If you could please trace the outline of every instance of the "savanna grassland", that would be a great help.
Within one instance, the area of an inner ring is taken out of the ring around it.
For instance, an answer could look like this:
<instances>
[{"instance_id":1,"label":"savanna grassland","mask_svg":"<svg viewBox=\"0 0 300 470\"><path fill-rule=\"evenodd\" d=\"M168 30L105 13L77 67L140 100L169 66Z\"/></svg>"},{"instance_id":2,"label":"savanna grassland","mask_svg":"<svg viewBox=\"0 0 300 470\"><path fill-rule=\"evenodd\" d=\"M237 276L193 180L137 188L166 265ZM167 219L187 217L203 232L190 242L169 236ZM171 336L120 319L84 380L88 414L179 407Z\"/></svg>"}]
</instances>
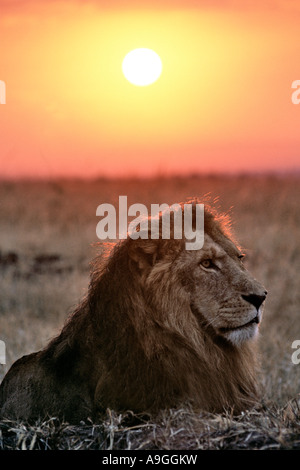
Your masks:
<instances>
[{"instance_id":1,"label":"savanna grassland","mask_svg":"<svg viewBox=\"0 0 300 470\"><path fill-rule=\"evenodd\" d=\"M13 362L19 357L41 348L58 333L67 316L84 295L88 287L90 262L103 248L96 236L96 209L99 204L112 203L118 209L118 195L128 195L128 205L138 202L150 207L151 203L174 203L196 196L201 197L210 193L210 203L223 212L230 213L234 232L246 254L245 265L264 286L269 290L263 320L260 329L260 348L262 371L260 379L263 391L261 409L248 411L237 417L229 415L196 415L189 409L163 411L158 421L138 421L131 415L118 415L112 410L107 410L107 419L100 423L86 423L76 427L52 419L34 426L7 421L0 423L0 448L19 448L164 449L237 449L252 448L285 449L300 448L300 364L292 364L292 342L300 338L300 176L211 176L160 178L149 180L111 180L101 179L90 181L4 181L0 184L0 338L6 345L6 365L0 365L0 381Z\"/></svg>"}]
</instances>

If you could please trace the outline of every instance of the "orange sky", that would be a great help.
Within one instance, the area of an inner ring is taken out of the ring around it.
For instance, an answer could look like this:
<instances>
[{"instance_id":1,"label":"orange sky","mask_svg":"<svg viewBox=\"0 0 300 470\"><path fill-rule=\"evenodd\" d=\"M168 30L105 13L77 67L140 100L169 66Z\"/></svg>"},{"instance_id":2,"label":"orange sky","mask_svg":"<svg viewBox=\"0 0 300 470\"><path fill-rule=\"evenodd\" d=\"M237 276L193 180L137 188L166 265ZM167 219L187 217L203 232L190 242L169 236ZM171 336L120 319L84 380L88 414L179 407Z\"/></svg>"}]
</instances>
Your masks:
<instances>
[{"instance_id":1,"label":"orange sky","mask_svg":"<svg viewBox=\"0 0 300 470\"><path fill-rule=\"evenodd\" d=\"M0 0L0 79L6 83L6 104L0 105L0 177L43 176L143 175L216 171L290 170L300 168L300 106L292 103L292 82L300 78L300 4L297 0L227 1L166 0L148 1L75 1ZM138 47L151 47L161 56L164 71L156 83L147 87L136 87L127 82L122 73L122 61L127 52Z\"/></svg>"}]
</instances>

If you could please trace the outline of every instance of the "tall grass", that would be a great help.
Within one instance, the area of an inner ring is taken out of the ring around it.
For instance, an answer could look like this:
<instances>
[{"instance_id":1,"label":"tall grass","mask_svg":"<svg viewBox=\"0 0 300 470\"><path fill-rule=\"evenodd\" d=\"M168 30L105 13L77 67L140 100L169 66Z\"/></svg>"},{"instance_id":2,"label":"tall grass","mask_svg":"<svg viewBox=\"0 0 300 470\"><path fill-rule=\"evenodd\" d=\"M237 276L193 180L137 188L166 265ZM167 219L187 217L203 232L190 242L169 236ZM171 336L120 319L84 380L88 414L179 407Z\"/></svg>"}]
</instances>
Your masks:
<instances>
[{"instance_id":1,"label":"tall grass","mask_svg":"<svg viewBox=\"0 0 300 470\"><path fill-rule=\"evenodd\" d=\"M96 237L96 207L102 203L113 203L117 208L119 195L128 195L128 205L138 202L150 207L151 203L175 203L193 196L201 197L209 192L211 201L221 212L230 212L234 231L246 254L246 266L266 287L269 292L261 327L260 344L262 371L261 381L264 388L264 402L283 407L299 393L300 365L293 364L291 360L293 340L300 339L300 246L299 178L295 176L206 176L159 178L142 181L136 180L52 181L0 182L0 262L1 289L0 302L0 339L6 342L7 365L0 365L0 380L13 362L20 356L41 348L59 331L65 319L86 291L89 280L89 263L102 247Z\"/></svg>"}]
</instances>

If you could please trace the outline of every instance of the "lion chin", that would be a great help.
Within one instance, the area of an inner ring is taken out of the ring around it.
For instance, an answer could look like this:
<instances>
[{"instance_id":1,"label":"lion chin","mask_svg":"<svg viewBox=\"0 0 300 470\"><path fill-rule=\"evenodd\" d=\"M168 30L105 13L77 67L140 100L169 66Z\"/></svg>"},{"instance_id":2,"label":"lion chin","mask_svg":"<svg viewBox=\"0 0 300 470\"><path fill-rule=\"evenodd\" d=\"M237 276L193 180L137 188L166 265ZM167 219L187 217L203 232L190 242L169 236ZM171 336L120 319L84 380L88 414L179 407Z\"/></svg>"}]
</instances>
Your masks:
<instances>
[{"instance_id":1,"label":"lion chin","mask_svg":"<svg viewBox=\"0 0 300 470\"><path fill-rule=\"evenodd\" d=\"M0 416L28 421L53 415L74 423L89 418L96 421L107 408L124 411L156 413L161 409L189 404L196 410L219 412L229 409L236 413L255 405L259 398L257 379L257 339L266 292L263 286L252 277L243 265L241 252L229 231L227 221L205 205L204 221L205 233L203 249L190 251L185 249L185 239L163 239L161 235L156 239L127 239L117 244L105 262L97 258L93 266L88 294L65 324L60 334L42 350L23 357L15 362L6 375L0 387ZM193 199L190 203L194 208L197 201ZM174 228L171 216L171 235Z\"/></svg>"}]
</instances>

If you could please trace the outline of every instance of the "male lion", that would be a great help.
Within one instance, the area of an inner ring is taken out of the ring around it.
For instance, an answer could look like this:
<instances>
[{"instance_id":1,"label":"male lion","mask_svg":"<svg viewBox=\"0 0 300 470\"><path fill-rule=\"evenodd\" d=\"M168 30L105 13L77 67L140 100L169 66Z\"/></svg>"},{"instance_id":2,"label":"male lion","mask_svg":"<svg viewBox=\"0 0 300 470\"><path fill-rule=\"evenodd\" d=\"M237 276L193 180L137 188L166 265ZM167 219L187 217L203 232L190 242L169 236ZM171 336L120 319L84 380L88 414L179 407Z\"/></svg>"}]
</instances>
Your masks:
<instances>
[{"instance_id":1,"label":"male lion","mask_svg":"<svg viewBox=\"0 0 300 470\"><path fill-rule=\"evenodd\" d=\"M204 206L205 241L203 248L197 251L185 250L185 239L142 239L133 240L129 237L116 246L103 267L96 261L92 274L88 294L67 322L59 335L45 349L23 357L15 362L4 378L0 388L0 416L28 420L50 416L58 416L70 422L77 422L90 416L93 420L108 407L119 410L132 410L136 412L156 412L163 408L189 403L197 410L220 412L228 408L238 412L257 403L258 391L256 375L257 367L255 339L261 319L261 307L267 292L249 273L242 264L242 253L232 240L226 221ZM195 200L190 203L195 207Z\"/></svg>"}]
</instances>

